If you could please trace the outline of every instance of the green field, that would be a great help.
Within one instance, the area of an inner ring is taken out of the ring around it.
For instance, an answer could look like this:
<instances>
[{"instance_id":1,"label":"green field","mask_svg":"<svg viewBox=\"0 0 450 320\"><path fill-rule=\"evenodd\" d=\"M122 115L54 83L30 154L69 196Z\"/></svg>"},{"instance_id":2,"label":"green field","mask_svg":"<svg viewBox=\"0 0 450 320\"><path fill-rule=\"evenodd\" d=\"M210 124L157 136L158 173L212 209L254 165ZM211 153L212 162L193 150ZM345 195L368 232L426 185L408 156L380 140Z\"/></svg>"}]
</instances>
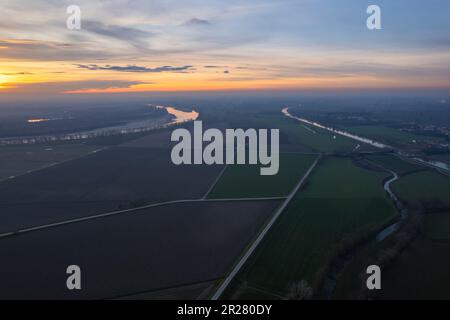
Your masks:
<instances>
[{"instance_id":1,"label":"green field","mask_svg":"<svg viewBox=\"0 0 450 320\"><path fill-rule=\"evenodd\" d=\"M427 170L411 174L403 177L393 184L393 190L402 200L411 205L419 205L427 207L437 207L450 205L450 178L431 170Z\"/></svg>"},{"instance_id":2,"label":"green field","mask_svg":"<svg viewBox=\"0 0 450 320\"><path fill-rule=\"evenodd\" d=\"M429 141L438 141L443 140L438 138L425 136L402 131L398 129L384 126L349 126L345 128L345 129L353 133L369 138L392 145L397 146L403 146L413 144L413 139L417 144L423 143Z\"/></svg>"},{"instance_id":3,"label":"green field","mask_svg":"<svg viewBox=\"0 0 450 320\"><path fill-rule=\"evenodd\" d=\"M450 241L450 213L446 212L447 213L439 213L427 214L425 218L424 227L424 234L432 240L437 241Z\"/></svg>"},{"instance_id":4,"label":"green field","mask_svg":"<svg viewBox=\"0 0 450 320\"><path fill-rule=\"evenodd\" d=\"M372 259L388 240L384 240L382 243L378 242L368 246L355 254L337 277L336 281L336 285L332 294L332 299L343 300L348 300L361 299L360 294L360 290L365 284L366 279L360 277L361 274L365 274L365 268L374 263Z\"/></svg>"},{"instance_id":5,"label":"green field","mask_svg":"<svg viewBox=\"0 0 450 320\"><path fill-rule=\"evenodd\" d=\"M383 270L383 289L377 298L386 299L450 299L450 274L447 270L450 270L450 213L428 213L424 215L424 220L419 236L414 240L389 264ZM427 201L440 201L448 204L450 200L448 185L450 179L433 171L424 171L401 177L399 181L394 184L394 191L399 194L402 199L408 199L410 204ZM364 285L363 281L358 277L376 256L388 252L396 242L395 237L391 236L381 242L367 248L363 251L358 253L338 278L334 298L341 299L357 299L359 290Z\"/></svg>"},{"instance_id":6,"label":"green field","mask_svg":"<svg viewBox=\"0 0 450 320\"><path fill-rule=\"evenodd\" d=\"M424 166L417 165L407 161L402 160L396 156L384 154L378 155L370 155L365 158L395 172L400 175L403 175L414 171L423 170Z\"/></svg>"},{"instance_id":7,"label":"green field","mask_svg":"<svg viewBox=\"0 0 450 320\"><path fill-rule=\"evenodd\" d=\"M286 294L286 288L290 283L305 280L313 287L319 283L329 262L345 245L349 245L377 228L396 215L396 210L385 194L381 183L386 174L355 167L349 158L328 157L315 170L305 188L299 192L265 239L238 275L234 290L226 293L226 297L241 298L251 298L250 291L257 288L259 292L271 293L275 296L282 296Z\"/></svg>"},{"instance_id":8,"label":"green field","mask_svg":"<svg viewBox=\"0 0 450 320\"><path fill-rule=\"evenodd\" d=\"M450 222L450 213L436 213L434 214L426 214L423 227L423 233L416 239L412 243L407 249L403 251L393 263L387 267L384 273L384 287L379 298L386 299L450 299Z\"/></svg>"},{"instance_id":9,"label":"green field","mask_svg":"<svg viewBox=\"0 0 450 320\"><path fill-rule=\"evenodd\" d=\"M437 243L432 241L424 235L420 235L389 264L382 268L382 289L375 298L380 299L450 299L450 289L448 285L450 282L450 244L446 243ZM389 238L384 241L368 248L363 251L358 253L344 270L344 272L339 276L333 298L336 299L361 299L360 291L365 285L365 278L360 278L360 275L365 274L366 267L374 263L373 259L383 251L387 253L388 249L393 242L393 238Z\"/></svg>"},{"instance_id":10,"label":"green field","mask_svg":"<svg viewBox=\"0 0 450 320\"><path fill-rule=\"evenodd\" d=\"M211 198L237 198L287 196L311 165L317 156L313 155L307 155L290 153L288 154L280 154L280 165L278 174L273 176L260 176L260 165L229 165L219 181L208 197Z\"/></svg>"},{"instance_id":11,"label":"green field","mask_svg":"<svg viewBox=\"0 0 450 320\"><path fill-rule=\"evenodd\" d=\"M420 236L405 250L399 256L383 273L383 289L380 296L381 299L450 299L450 244L435 243L425 237Z\"/></svg>"},{"instance_id":12,"label":"green field","mask_svg":"<svg viewBox=\"0 0 450 320\"><path fill-rule=\"evenodd\" d=\"M10 146L0 147L0 163L2 164L0 168L0 181L12 176L16 176L51 165L79 157L101 148L101 147L93 145L88 145L81 143L69 143L65 144L39 145L27 146Z\"/></svg>"}]
</instances>

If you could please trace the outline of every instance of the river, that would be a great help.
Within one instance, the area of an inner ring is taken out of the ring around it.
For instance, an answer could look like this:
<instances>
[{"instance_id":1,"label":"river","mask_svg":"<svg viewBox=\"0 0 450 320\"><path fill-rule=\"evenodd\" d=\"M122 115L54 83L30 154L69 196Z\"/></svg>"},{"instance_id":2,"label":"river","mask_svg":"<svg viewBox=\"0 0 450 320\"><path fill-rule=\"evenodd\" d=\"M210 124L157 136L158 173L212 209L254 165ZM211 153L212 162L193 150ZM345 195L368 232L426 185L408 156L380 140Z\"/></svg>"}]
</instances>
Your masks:
<instances>
[{"instance_id":1,"label":"river","mask_svg":"<svg viewBox=\"0 0 450 320\"><path fill-rule=\"evenodd\" d=\"M0 145L25 145L39 143L45 143L59 141L63 141L82 140L100 137L116 135L123 135L133 133L147 132L155 129L168 127L174 125L196 120L199 116L198 112L193 110L189 112L183 111L170 106L169 107L148 105L153 108L164 109L167 111L167 116L155 118L131 121L123 124L90 130L64 134L47 135L20 137L0 138ZM28 119L27 123L34 124L53 120L51 119L38 118Z\"/></svg>"},{"instance_id":2,"label":"river","mask_svg":"<svg viewBox=\"0 0 450 320\"><path fill-rule=\"evenodd\" d=\"M428 161L420 158L416 156L408 156L403 152L394 147L371 139L364 137L359 136L346 131L340 130L330 127L328 127L319 123L295 116L289 113L289 107L282 108L282 112L285 116L310 125L332 132L332 133L341 135L354 140L368 144L380 149L391 150L395 152L398 156L407 158L409 159L434 168L442 171L450 172L450 166L445 163L437 161Z\"/></svg>"},{"instance_id":3,"label":"river","mask_svg":"<svg viewBox=\"0 0 450 320\"><path fill-rule=\"evenodd\" d=\"M336 280L349 262L353 259L356 254L360 252L368 246L374 243L381 242L396 231L399 227L401 221L397 221L385 227L377 233L371 240L363 241L347 252L336 257L332 261L324 283L321 289L321 292L326 299L331 299L336 285ZM299 121L352 139L361 142L369 144L380 149L389 149L394 150L399 157L405 157L405 155L400 151L388 145L363 137L361 137L351 133L325 126L319 123L302 118L296 117L289 113L288 108L283 108L282 112L285 116ZM389 171L392 175L392 177L384 183L383 187L400 212L402 221L407 216L407 210L403 206L401 202L391 189L391 185L400 178L396 172L380 166L384 170ZM442 163L431 162L415 157L409 159L419 162L425 165L434 167L434 168L442 170L448 170L448 165L442 166Z\"/></svg>"},{"instance_id":4,"label":"river","mask_svg":"<svg viewBox=\"0 0 450 320\"><path fill-rule=\"evenodd\" d=\"M171 107L161 107L165 108L168 113L176 117L175 118L175 119L170 122L169 125L178 124L191 121L195 121L199 116L199 114L197 111L193 110L189 112L179 110L175 108ZM157 108L162 108L160 107L162 106L157 106Z\"/></svg>"}]
</instances>

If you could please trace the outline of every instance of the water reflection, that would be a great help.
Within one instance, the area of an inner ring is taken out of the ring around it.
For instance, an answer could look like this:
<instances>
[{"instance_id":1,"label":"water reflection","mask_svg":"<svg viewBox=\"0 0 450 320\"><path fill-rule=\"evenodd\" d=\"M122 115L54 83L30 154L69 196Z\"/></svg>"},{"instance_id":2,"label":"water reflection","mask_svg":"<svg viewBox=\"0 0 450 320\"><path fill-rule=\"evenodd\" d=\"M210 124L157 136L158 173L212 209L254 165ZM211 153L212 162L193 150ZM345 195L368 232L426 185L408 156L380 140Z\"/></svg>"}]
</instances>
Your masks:
<instances>
[{"instance_id":1,"label":"water reflection","mask_svg":"<svg viewBox=\"0 0 450 320\"><path fill-rule=\"evenodd\" d=\"M327 127L319 123L305 119L294 116L293 115L289 113L287 106L286 108L282 109L282 113L286 116L293 119L300 121L304 123L309 124L322 129L350 138L354 140L369 144L377 148L386 149L393 149L393 147L373 140L368 138L363 137L344 131L335 129L331 127Z\"/></svg>"},{"instance_id":2,"label":"water reflection","mask_svg":"<svg viewBox=\"0 0 450 320\"><path fill-rule=\"evenodd\" d=\"M27 122L30 123L38 123L43 122L50 121L50 119L44 118L34 118L32 119L28 119Z\"/></svg>"},{"instance_id":3,"label":"water reflection","mask_svg":"<svg viewBox=\"0 0 450 320\"><path fill-rule=\"evenodd\" d=\"M164 109L167 111L167 115L154 118L136 120L112 126L98 128L90 130L64 134L18 137L0 138L0 145L15 145L43 143L59 141L80 140L116 135L120 135L145 132L160 128L164 128L173 125L195 120L199 117L199 113L193 110L189 112L179 110L173 107L157 106L149 105L152 107L159 109ZM26 121L30 124L36 124L53 120L61 120L54 118L31 118ZM171 118L169 115L175 116Z\"/></svg>"},{"instance_id":4,"label":"water reflection","mask_svg":"<svg viewBox=\"0 0 450 320\"><path fill-rule=\"evenodd\" d=\"M293 119L337 134L365 143L369 144L377 148L384 149L390 149L400 156L403 157L411 158L416 161L434 168L443 170L450 171L450 166L444 162L436 161L427 161L422 159L418 157L413 157L405 153L400 150L393 147L376 141L368 138L363 137L344 131L335 129L331 127L327 127L319 123L298 117L295 116L289 113L289 108L287 107L282 109L282 113L286 116Z\"/></svg>"},{"instance_id":5,"label":"water reflection","mask_svg":"<svg viewBox=\"0 0 450 320\"><path fill-rule=\"evenodd\" d=\"M166 111L170 114L175 116L175 119L170 123L172 124L176 124L183 123L189 121L194 121L198 118L199 114L199 113L193 110L191 112L187 112L176 109L172 107L166 107Z\"/></svg>"}]
</instances>

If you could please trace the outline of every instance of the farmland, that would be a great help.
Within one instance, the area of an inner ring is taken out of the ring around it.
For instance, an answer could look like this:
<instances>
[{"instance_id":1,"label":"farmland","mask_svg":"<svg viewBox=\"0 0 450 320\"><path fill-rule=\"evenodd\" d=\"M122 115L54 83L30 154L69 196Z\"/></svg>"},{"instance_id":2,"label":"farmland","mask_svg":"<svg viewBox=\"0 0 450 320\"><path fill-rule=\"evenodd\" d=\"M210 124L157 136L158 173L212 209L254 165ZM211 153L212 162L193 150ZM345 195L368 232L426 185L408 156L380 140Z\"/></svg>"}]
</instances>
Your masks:
<instances>
[{"instance_id":1,"label":"farmland","mask_svg":"<svg viewBox=\"0 0 450 320\"><path fill-rule=\"evenodd\" d=\"M392 235L381 242L374 243L357 253L339 276L337 280L337 285L333 297L335 299L365 299L369 295L376 299L441 299L450 297L448 270L450 263L449 257L450 251L450 244L443 242L434 242L425 234L420 233L401 251L393 249L398 242L396 234ZM368 292L366 285L366 267L373 264L380 265L382 273L382 289L378 292ZM392 255L391 260L381 265L379 261L380 257L385 257Z\"/></svg>"},{"instance_id":2,"label":"farmland","mask_svg":"<svg viewBox=\"0 0 450 320\"><path fill-rule=\"evenodd\" d=\"M392 250L404 237L406 232L400 231L379 243L374 244L358 254L343 271L338 280L335 294L335 298L342 299L351 299L360 298L359 292L363 287L363 281L357 276L363 273L366 267L379 257L394 253L394 257L383 269L383 289L376 297L382 299L448 299L450 296L448 271L450 267L450 214L444 211L450 200L449 188L450 178L432 171L426 170L409 174L402 177L394 184L394 191L407 205L409 209L409 215L417 211L422 218L417 234L412 239L402 250Z\"/></svg>"},{"instance_id":3,"label":"farmland","mask_svg":"<svg viewBox=\"0 0 450 320\"><path fill-rule=\"evenodd\" d=\"M126 147L147 148L152 149L169 148L171 145L171 131L165 130L159 130L159 131L151 134L140 137L131 141L128 141L120 145Z\"/></svg>"},{"instance_id":4,"label":"farmland","mask_svg":"<svg viewBox=\"0 0 450 320\"><path fill-rule=\"evenodd\" d=\"M449 178L434 171L428 170L407 175L393 184L393 190L402 200L410 205L430 207L438 207L450 205L450 178Z\"/></svg>"},{"instance_id":5,"label":"farmland","mask_svg":"<svg viewBox=\"0 0 450 320\"><path fill-rule=\"evenodd\" d=\"M351 152L359 144L349 139L339 135L335 136L328 131L301 123L295 120L287 118L284 115L280 114L280 116L263 117L259 117L258 121L271 127L280 129L280 134L286 136L285 147L288 151L289 147L294 148L299 145L307 148L311 151L320 152ZM372 147L364 145L362 149L370 149Z\"/></svg>"},{"instance_id":6,"label":"farmland","mask_svg":"<svg viewBox=\"0 0 450 320\"><path fill-rule=\"evenodd\" d=\"M280 154L280 170L278 174L273 176L261 176L259 166L249 165L229 165L215 187L209 195L209 198L232 198L263 197L287 196L291 191L313 162L316 157L315 155L309 155L289 153L290 154Z\"/></svg>"},{"instance_id":7,"label":"farmland","mask_svg":"<svg viewBox=\"0 0 450 320\"><path fill-rule=\"evenodd\" d=\"M392 184L392 189L408 207L431 207L418 236L392 264L383 269L383 297L409 297L411 288L405 285L425 268L437 272L417 281L426 290L434 290L438 297L449 296L438 281L449 279L443 274L449 260L441 255L448 254L449 234L450 179L427 168L401 159L358 142L285 117L279 111L279 107L231 113L225 110L219 116L210 114L206 105L204 118L212 117L216 122L205 122L205 128L280 128L280 170L277 176L260 176L260 165L196 166L174 166L170 160L170 129L161 129L154 132L94 138L84 143L41 145L2 149L21 151L1 154L0 159L9 164L2 176L17 175L0 183L0 233L14 232L0 237L0 254L8 256L0 270L8 279L1 284L0 298L53 298L172 299L210 298L217 287L253 243L256 236L283 200L235 200L241 198L286 197L318 156L321 160L287 207L250 256L221 298L240 299L283 299L289 297L289 286L303 282L313 289L315 298L329 297L325 291L336 262L345 259L352 260L338 279L334 298L355 298L354 289L360 284L358 276L372 256L392 242L393 236L373 246L376 231L399 216L383 188L383 182L392 175L373 163L399 173L400 179ZM74 263L82 267L84 292L64 291L65 267ZM390 138L396 143L407 143L409 138L401 135ZM114 211L114 215L95 218L91 216ZM32 230L25 229L59 222L63 223ZM86 221L71 222L66 220L89 217ZM360 245L365 248L369 248L353 257ZM404 277L398 275L402 268L409 268ZM32 152L33 167L27 158L28 152ZM31 284L27 290L22 289L25 282ZM54 162L59 164L40 169Z\"/></svg>"},{"instance_id":8,"label":"farmland","mask_svg":"<svg viewBox=\"0 0 450 320\"><path fill-rule=\"evenodd\" d=\"M423 226L419 235L385 270L384 282L385 286L379 298L392 299L398 298L407 299L450 299L450 289L448 285L450 279L448 271L450 267L450 215L446 212L431 213L441 206L446 207L450 202L450 179L434 172L426 171L407 176L399 180L395 187L401 197L408 199L408 203L411 207L418 202L427 204L422 210L432 211L424 214Z\"/></svg>"},{"instance_id":9,"label":"farmland","mask_svg":"<svg viewBox=\"0 0 450 320\"><path fill-rule=\"evenodd\" d=\"M449 287L450 279L450 274L448 271L450 268L450 244L446 243L434 243L429 239L423 236L419 236L408 248L402 252L392 265L388 266L384 273L384 287L380 296L381 299L450 299L450 291Z\"/></svg>"},{"instance_id":10,"label":"farmland","mask_svg":"<svg viewBox=\"0 0 450 320\"><path fill-rule=\"evenodd\" d=\"M99 219L67 224L34 231L1 239L0 255L9 259L2 259L1 271L2 277L0 298L65 298L113 298L203 283L221 277L230 266L278 205L278 201L262 201L210 202L200 201L149 208ZM68 291L65 287L67 265L78 264L82 270L83 282L83 290ZM198 295L199 291L195 290L192 294Z\"/></svg>"},{"instance_id":11,"label":"farmland","mask_svg":"<svg viewBox=\"0 0 450 320\"><path fill-rule=\"evenodd\" d=\"M305 188L298 193L251 258L238 275L233 287L226 293L226 297L239 298L251 298L254 292L275 298L285 295L288 284L305 280L314 288L318 288L330 259L346 246L352 244L396 215L396 210L383 191L382 181L386 174L382 172L373 172L354 166L349 158L327 157L315 170Z\"/></svg>"},{"instance_id":12,"label":"farmland","mask_svg":"<svg viewBox=\"0 0 450 320\"><path fill-rule=\"evenodd\" d=\"M428 141L439 141L439 138L431 137L424 136L402 131L398 129L384 126L349 126L345 128L345 129L353 133L369 138L391 145L398 146L405 146L409 145L413 143L420 143Z\"/></svg>"},{"instance_id":13,"label":"farmland","mask_svg":"<svg viewBox=\"0 0 450 320\"><path fill-rule=\"evenodd\" d=\"M88 145L80 143L67 143L65 144L35 145L31 146L6 146L0 147L0 181L12 177L18 176L27 172L40 169L48 166L54 164L80 157L101 148L94 145Z\"/></svg>"},{"instance_id":14,"label":"farmland","mask_svg":"<svg viewBox=\"0 0 450 320\"><path fill-rule=\"evenodd\" d=\"M404 175L416 171L424 170L424 167L410 162L405 161L393 155L386 155L370 155L365 157L370 161L372 161L382 166L387 169L395 172L400 175Z\"/></svg>"},{"instance_id":15,"label":"farmland","mask_svg":"<svg viewBox=\"0 0 450 320\"><path fill-rule=\"evenodd\" d=\"M126 147L113 147L106 150L81 158L0 183L0 209L2 221L0 233L41 224L49 223L96 213L139 206L146 204L171 200L199 198L204 195L221 170L222 166L174 166L170 160L170 149L153 149Z\"/></svg>"},{"instance_id":16,"label":"farmland","mask_svg":"<svg viewBox=\"0 0 450 320\"><path fill-rule=\"evenodd\" d=\"M424 227L424 234L432 240L437 241L450 241L450 213L446 212L440 213L427 214L425 218Z\"/></svg>"}]
</instances>

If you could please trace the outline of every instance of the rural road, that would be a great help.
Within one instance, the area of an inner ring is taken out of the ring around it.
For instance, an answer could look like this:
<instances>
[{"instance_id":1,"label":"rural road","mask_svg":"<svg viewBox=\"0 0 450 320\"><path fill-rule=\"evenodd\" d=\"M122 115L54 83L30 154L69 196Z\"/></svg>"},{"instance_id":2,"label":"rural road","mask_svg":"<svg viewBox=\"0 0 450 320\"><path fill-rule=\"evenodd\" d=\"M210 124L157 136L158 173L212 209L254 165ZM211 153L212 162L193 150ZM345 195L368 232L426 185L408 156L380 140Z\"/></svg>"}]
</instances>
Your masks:
<instances>
[{"instance_id":1,"label":"rural road","mask_svg":"<svg viewBox=\"0 0 450 320\"><path fill-rule=\"evenodd\" d=\"M278 209L268 224L264 228L252 244L247 251L241 258L231 271L211 298L211 300L218 300L234 278L244 265L277 220L284 210L288 205L309 176L313 170L316 166L321 156L319 155L311 166L295 187L293 190L283 203Z\"/></svg>"},{"instance_id":2,"label":"rural road","mask_svg":"<svg viewBox=\"0 0 450 320\"><path fill-rule=\"evenodd\" d=\"M235 198L213 199L196 199L174 200L165 202L157 203L135 208L120 210L99 214L78 218L71 219L48 224L40 225L0 234L0 238L17 235L25 233L49 228L75 223L118 215L130 213L151 208L164 206L168 205L184 203L201 202L222 202L233 201L237 202L242 201L257 201L280 200L285 200L287 197L263 197L261 198Z\"/></svg>"}]
</instances>

